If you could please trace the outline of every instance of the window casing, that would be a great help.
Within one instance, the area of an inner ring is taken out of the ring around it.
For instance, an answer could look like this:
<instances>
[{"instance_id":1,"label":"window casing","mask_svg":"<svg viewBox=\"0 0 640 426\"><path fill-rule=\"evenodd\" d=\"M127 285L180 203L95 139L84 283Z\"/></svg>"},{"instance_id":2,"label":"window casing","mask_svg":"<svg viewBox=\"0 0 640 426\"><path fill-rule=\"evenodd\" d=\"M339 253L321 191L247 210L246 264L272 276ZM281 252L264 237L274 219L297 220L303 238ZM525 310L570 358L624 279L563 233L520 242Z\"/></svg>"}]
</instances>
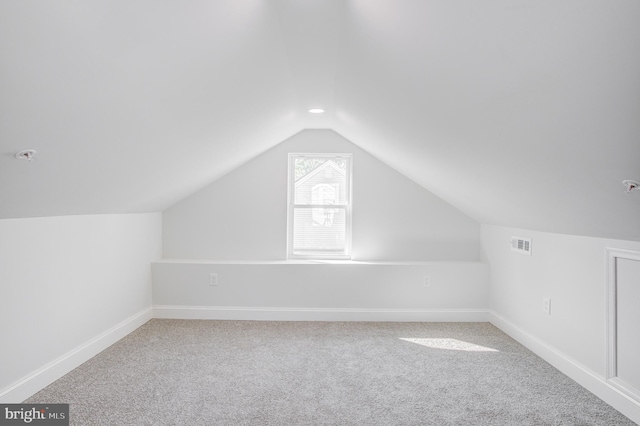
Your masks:
<instances>
[{"instance_id":1,"label":"window casing","mask_svg":"<svg viewBox=\"0 0 640 426\"><path fill-rule=\"evenodd\" d=\"M287 257L294 259L350 259L351 245L351 176L352 154L289 154L288 203L288 240Z\"/></svg>"}]
</instances>

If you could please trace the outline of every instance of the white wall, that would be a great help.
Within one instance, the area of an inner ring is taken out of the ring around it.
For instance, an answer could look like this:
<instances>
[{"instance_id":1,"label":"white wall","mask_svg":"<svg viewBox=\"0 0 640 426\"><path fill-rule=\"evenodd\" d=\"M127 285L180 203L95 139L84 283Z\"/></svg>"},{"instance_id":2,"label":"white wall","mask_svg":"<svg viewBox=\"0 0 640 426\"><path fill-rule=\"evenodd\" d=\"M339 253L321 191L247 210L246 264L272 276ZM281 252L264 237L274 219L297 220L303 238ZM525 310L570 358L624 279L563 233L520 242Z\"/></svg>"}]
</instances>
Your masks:
<instances>
[{"instance_id":1,"label":"white wall","mask_svg":"<svg viewBox=\"0 0 640 426\"><path fill-rule=\"evenodd\" d=\"M353 153L353 235L352 256L353 260L479 260L479 224L453 207L330 130L306 130L294 136L163 212L163 242L165 258L215 259L222 260L281 260L286 257L287 175L288 152L326 152Z\"/></svg>"},{"instance_id":2,"label":"white wall","mask_svg":"<svg viewBox=\"0 0 640 426\"><path fill-rule=\"evenodd\" d=\"M606 332L607 282L606 247L640 250L640 242L565 235L486 225L481 225L482 257L490 264L490 307L497 316L496 326L507 326L512 337L523 337L534 344L533 349L546 347L554 359L565 359L569 370L563 371L571 376L571 372L584 372L587 383L591 374L596 380L590 390L606 399L609 389L603 388L606 371ZM512 252L510 248L511 235L532 238L532 255L528 256ZM640 409L631 404L627 406L613 406L629 416L628 406L632 407L636 416L640 416ZM543 300L547 297L551 298L551 316L543 312Z\"/></svg>"},{"instance_id":3,"label":"white wall","mask_svg":"<svg viewBox=\"0 0 640 426\"><path fill-rule=\"evenodd\" d=\"M268 262L249 264L239 263L162 261L153 264L153 302L156 313L173 309L176 317L189 318L195 310L199 310L203 318L222 318L231 311L237 312L235 319L278 319L301 320L315 319L336 320L368 319L381 320L466 320L471 313L474 321L487 320L488 296L488 266L481 262L433 262L402 264L358 263L310 263ZM218 273L218 285L214 287L209 285L209 273ZM435 311L453 312L460 315L428 316ZM430 286L424 287L424 276L430 277ZM268 317L258 316L266 310L272 314ZM413 311L414 316L406 317L407 311ZM390 318L390 310L399 315Z\"/></svg>"},{"instance_id":4,"label":"white wall","mask_svg":"<svg viewBox=\"0 0 640 426\"><path fill-rule=\"evenodd\" d=\"M125 320L151 307L151 279L150 262L161 258L161 214L74 216L0 220L0 335L2 339L0 354L0 400L16 400L27 396L23 391L9 392L21 380L43 367L73 351Z\"/></svg>"}]
</instances>

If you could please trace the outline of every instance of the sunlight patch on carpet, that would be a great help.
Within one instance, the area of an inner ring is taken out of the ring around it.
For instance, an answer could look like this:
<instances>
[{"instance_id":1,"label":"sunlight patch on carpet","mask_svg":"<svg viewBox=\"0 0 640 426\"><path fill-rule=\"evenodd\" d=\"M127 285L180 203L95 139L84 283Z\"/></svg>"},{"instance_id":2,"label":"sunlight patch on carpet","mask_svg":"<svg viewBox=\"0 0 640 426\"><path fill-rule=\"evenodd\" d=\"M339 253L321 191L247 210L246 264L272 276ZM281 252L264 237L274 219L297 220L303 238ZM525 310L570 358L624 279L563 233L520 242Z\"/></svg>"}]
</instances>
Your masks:
<instances>
[{"instance_id":1,"label":"sunlight patch on carpet","mask_svg":"<svg viewBox=\"0 0 640 426\"><path fill-rule=\"evenodd\" d=\"M499 352L498 350L451 338L399 338L402 340L435 349L452 350L474 352Z\"/></svg>"}]
</instances>

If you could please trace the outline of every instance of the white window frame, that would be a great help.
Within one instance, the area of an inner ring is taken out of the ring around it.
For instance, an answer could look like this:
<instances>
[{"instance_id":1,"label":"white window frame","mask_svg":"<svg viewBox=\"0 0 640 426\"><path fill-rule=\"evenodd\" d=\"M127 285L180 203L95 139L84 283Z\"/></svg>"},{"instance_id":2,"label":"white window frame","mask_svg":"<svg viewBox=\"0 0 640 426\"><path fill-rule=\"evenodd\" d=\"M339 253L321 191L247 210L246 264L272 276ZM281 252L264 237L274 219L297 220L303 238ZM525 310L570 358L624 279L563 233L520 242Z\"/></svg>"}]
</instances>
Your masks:
<instances>
[{"instance_id":1,"label":"white window frame","mask_svg":"<svg viewBox=\"0 0 640 426\"><path fill-rule=\"evenodd\" d=\"M353 158L352 154L346 153L289 153L288 158L288 192L287 201L288 205L287 214L287 259L326 259L347 260L351 259L352 222L351 224L352 212L352 166ZM345 172L346 182L345 195L346 205L322 204L294 204L295 196L295 158L311 158L344 159L346 165ZM294 208L330 208L344 210L345 214L345 251L340 253L330 252L321 252L306 254L294 253Z\"/></svg>"}]
</instances>

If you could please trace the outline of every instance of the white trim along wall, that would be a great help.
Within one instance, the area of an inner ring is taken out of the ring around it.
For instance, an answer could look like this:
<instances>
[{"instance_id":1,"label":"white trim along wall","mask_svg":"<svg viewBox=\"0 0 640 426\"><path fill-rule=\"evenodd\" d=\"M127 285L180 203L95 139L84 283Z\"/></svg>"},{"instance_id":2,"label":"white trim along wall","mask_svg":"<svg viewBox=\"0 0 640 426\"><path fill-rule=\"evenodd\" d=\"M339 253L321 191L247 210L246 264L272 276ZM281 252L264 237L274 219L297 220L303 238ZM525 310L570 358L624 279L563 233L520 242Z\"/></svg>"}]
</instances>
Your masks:
<instances>
[{"instance_id":1,"label":"white trim along wall","mask_svg":"<svg viewBox=\"0 0 640 426\"><path fill-rule=\"evenodd\" d=\"M607 254L607 360L606 379L613 386L636 401L640 403L640 389L622 379L618 375L618 344L619 334L618 330L620 319L618 315L619 306L618 293L618 268L619 260L623 260L640 261L640 251L630 250L626 250L608 247L606 250ZM635 309L640 302L640 300L635 300L635 306L631 307ZM640 286L640 280L636 283ZM638 358L634 357L637 363Z\"/></svg>"},{"instance_id":2,"label":"white trim along wall","mask_svg":"<svg viewBox=\"0 0 640 426\"><path fill-rule=\"evenodd\" d=\"M23 377L0 392L0 402L7 403L19 403L79 366L124 337L150 320L154 316L151 307L143 310L59 357Z\"/></svg>"}]
</instances>

